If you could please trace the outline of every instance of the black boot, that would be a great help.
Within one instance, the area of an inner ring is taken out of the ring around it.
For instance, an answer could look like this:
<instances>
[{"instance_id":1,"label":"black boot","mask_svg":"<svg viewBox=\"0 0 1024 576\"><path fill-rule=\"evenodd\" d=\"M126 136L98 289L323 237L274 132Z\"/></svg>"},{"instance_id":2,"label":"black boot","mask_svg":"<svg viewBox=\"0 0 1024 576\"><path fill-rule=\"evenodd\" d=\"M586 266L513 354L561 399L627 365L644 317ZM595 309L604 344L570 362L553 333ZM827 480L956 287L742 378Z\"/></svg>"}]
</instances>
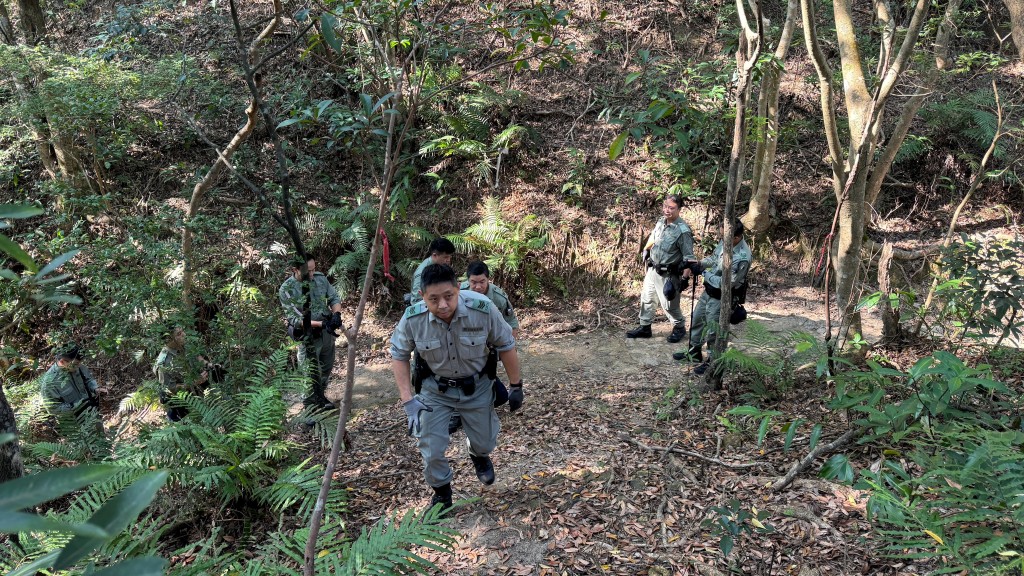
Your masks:
<instances>
[{"instance_id":1,"label":"black boot","mask_svg":"<svg viewBox=\"0 0 1024 576\"><path fill-rule=\"evenodd\" d=\"M686 332L685 325L682 321L674 326L672 332L667 338L667 342L672 343L677 343L681 341L686 337Z\"/></svg>"},{"instance_id":2,"label":"black boot","mask_svg":"<svg viewBox=\"0 0 1024 576\"><path fill-rule=\"evenodd\" d=\"M698 363L702 362L703 358L700 346L692 346L686 351L681 351L673 353L673 358L676 360L686 360L693 363Z\"/></svg>"},{"instance_id":3,"label":"black boot","mask_svg":"<svg viewBox=\"0 0 1024 576\"><path fill-rule=\"evenodd\" d=\"M652 337L652 331L650 325L640 325L639 327L629 331L627 331L626 336L628 338L648 338Z\"/></svg>"},{"instance_id":4,"label":"black boot","mask_svg":"<svg viewBox=\"0 0 1024 576\"><path fill-rule=\"evenodd\" d=\"M441 515L451 508L453 504L452 499L452 494L451 483L442 486L433 488L434 494L431 500L430 507L433 508L436 504L441 504L440 513Z\"/></svg>"},{"instance_id":5,"label":"black boot","mask_svg":"<svg viewBox=\"0 0 1024 576\"><path fill-rule=\"evenodd\" d=\"M450 417L448 427L448 431L449 435L451 435L458 431L462 426L462 420L460 414L456 412L453 412Z\"/></svg>"},{"instance_id":6,"label":"black boot","mask_svg":"<svg viewBox=\"0 0 1024 576\"><path fill-rule=\"evenodd\" d=\"M481 483L488 485L494 484L495 479L495 474L492 462L488 456L475 456L471 455L470 457L474 465L477 476Z\"/></svg>"}]
</instances>

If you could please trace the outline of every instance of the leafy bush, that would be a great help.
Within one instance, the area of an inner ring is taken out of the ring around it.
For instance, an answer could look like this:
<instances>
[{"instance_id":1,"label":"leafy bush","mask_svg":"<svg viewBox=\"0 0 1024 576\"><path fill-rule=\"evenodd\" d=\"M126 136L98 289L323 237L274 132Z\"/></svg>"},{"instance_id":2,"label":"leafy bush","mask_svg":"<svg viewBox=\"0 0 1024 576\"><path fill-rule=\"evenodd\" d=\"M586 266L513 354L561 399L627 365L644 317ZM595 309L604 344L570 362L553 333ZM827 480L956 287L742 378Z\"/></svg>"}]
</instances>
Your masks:
<instances>
[{"instance_id":1,"label":"leafy bush","mask_svg":"<svg viewBox=\"0 0 1024 576\"><path fill-rule=\"evenodd\" d=\"M519 288L530 298L536 297L541 291L539 271L533 255L547 244L550 224L535 215L530 214L514 223L507 220L502 210L500 200L495 197L489 197L484 200L482 217L480 221L466 229L463 233L448 236L458 250L468 255L481 254L493 274L497 276L503 285Z\"/></svg>"},{"instance_id":2,"label":"leafy bush","mask_svg":"<svg viewBox=\"0 0 1024 576\"><path fill-rule=\"evenodd\" d=\"M996 240L985 242L970 239L966 234L961 234L961 242L950 246L942 255L940 265L946 281L939 285L936 293L947 302L942 315L953 318L955 326L970 338L998 337L997 344L1007 337L1022 338L1024 326L1024 242L1017 240Z\"/></svg>"}]
</instances>

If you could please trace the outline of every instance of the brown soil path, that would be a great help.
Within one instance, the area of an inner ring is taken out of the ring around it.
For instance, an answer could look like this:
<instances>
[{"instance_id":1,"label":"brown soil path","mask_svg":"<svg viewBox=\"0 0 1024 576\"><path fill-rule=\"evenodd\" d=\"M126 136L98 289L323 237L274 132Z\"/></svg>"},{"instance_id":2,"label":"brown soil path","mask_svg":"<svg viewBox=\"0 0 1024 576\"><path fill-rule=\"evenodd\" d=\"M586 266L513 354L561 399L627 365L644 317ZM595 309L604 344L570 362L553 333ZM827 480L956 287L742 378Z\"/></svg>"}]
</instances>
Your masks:
<instances>
[{"instance_id":1,"label":"brown soil path","mask_svg":"<svg viewBox=\"0 0 1024 576\"><path fill-rule=\"evenodd\" d=\"M774 574L905 574L876 557L864 541L863 500L843 487L809 479L781 495L771 494L764 486L806 450L806 430L797 435L793 451L783 454L777 430L761 449L754 440L756 424L732 417L738 430L728 431L717 419L727 410L742 403L737 394L701 392L688 369L669 355L680 347L663 341L670 329L664 321L655 325L655 339L635 341L624 338L625 322L608 325L607 314L601 327L573 333L530 337L541 328L527 324L521 350L528 401L520 413L499 410L503 431L494 458L499 480L485 488L476 481L459 431L448 453L454 469L456 498L476 499L457 508L449 524L461 534L455 555L419 551L437 563L443 574L708 574L707 565L725 569L717 538L702 522L713 516L709 509L737 499L745 508L768 509L775 534L742 538L731 558L752 574ZM342 458L336 478L350 493L351 526L358 527L426 505L429 497L414 442L404 434L404 416L398 405L388 363L359 367L351 449ZM751 302L752 317L774 332L822 330L815 291L796 289L766 303ZM819 391L790 390L787 411L817 423L827 418ZM688 450L704 458L664 453L665 448ZM823 441L839 433L828 428L842 424L827 422Z\"/></svg>"}]
</instances>

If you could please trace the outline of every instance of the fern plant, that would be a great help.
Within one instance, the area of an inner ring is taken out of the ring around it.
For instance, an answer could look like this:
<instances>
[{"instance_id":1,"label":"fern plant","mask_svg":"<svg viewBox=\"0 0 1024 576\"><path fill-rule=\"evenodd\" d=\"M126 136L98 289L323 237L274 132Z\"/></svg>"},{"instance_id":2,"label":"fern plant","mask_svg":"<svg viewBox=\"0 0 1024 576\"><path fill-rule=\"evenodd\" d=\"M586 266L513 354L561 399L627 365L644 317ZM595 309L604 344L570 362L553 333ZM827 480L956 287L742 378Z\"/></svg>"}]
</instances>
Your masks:
<instances>
[{"instance_id":1,"label":"fern plant","mask_svg":"<svg viewBox=\"0 0 1024 576\"><path fill-rule=\"evenodd\" d=\"M489 197L484 200L481 220L460 233L447 236L459 251L468 254L480 254L492 272L500 277L501 283L521 288L530 299L539 295L541 287L536 255L549 241L550 223L531 214L515 222L506 219L499 200L495 197Z\"/></svg>"},{"instance_id":2,"label":"fern plant","mask_svg":"<svg viewBox=\"0 0 1024 576\"><path fill-rule=\"evenodd\" d=\"M427 157L437 157L442 160L429 171L436 172L446 168L453 158L463 158L471 163L470 171L475 177L477 184L484 182L493 187L498 174L500 157L516 149L529 140L531 134L527 128L509 121L512 109L523 99L523 93L513 90L500 92L484 84L474 82L469 84L469 91L456 97L454 101L446 104L446 111L440 117L443 134L429 140L420 147L420 154Z\"/></svg>"},{"instance_id":3,"label":"fern plant","mask_svg":"<svg viewBox=\"0 0 1024 576\"><path fill-rule=\"evenodd\" d=\"M438 551L449 551L454 547L457 532L443 525L438 506L420 511L411 510L401 517L386 517L370 530L363 529L356 541L348 541L341 522L327 522L321 530L314 562L315 573L346 575L432 574L440 572L438 567L415 552L416 546ZM195 576L226 573L257 576L268 574L301 576L305 545L309 535L307 527L292 532L276 531L262 537L252 559L233 547L218 543L218 536L216 532L205 540L175 552L176 556L188 556L197 558L188 565L179 567L170 573L175 576Z\"/></svg>"},{"instance_id":4,"label":"fern plant","mask_svg":"<svg viewBox=\"0 0 1024 576\"><path fill-rule=\"evenodd\" d=\"M865 469L858 487L871 490L867 512L884 544L883 551L889 556L916 560L931 559L939 565L932 573L1019 574L1024 565L1024 506L1021 488L1024 484L1024 433L1019 430L990 430L973 425L959 423L953 426L937 429L932 436L914 441L913 467L906 467L900 460L886 460L877 472ZM914 475L907 470L920 470Z\"/></svg>"},{"instance_id":5,"label":"fern plant","mask_svg":"<svg viewBox=\"0 0 1024 576\"><path fill-rule=\"evenodd\" d=\"M735 346L729 347L718 361L731 373L736 374L751 385L751 395L761 399L771 398L795 385L797 376L800 372L813 368L819 376L827 370L827 357L825 348L819 340L809 333L797 331L781 334L769 332L765 325L755 320L747 320L744 333L735 339Z\"/></svg>"}]
</instances>

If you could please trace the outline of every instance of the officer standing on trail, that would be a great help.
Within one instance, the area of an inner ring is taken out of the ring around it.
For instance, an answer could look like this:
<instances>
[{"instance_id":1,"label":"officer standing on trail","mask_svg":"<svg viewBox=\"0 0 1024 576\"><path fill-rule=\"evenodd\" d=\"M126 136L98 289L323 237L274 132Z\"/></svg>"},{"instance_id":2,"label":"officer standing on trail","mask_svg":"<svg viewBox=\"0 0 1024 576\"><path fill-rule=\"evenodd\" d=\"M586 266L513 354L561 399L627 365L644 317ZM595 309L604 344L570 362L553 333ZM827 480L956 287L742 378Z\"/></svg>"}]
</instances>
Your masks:
<instances>
[{"instance_id":1,"label":"officer standing on trail","mask_svg":"<svg viewBox=\"0 0 1024 576\"><path fill-rule=\"evenodd\" d=\"M700 363L693 372L698 375L704 374L712 360L712 351L720 321L722 269L724 242L719 242L712 254L698 263L694 272L702 275L704 290L692 314L690 336L690 349L672 354L674 359ZM732 240L732 284L733 294L745 285L752 258L751 252L743 237L744 227L740 221L736 220L734 226L734 236ZM710 347L707 361L702 362L702 347L706 341ZM684 275L689 276L691 272L690 268L684 271Z\"/></svg>"},{"instance_id":2,"label":"officer standing on trail","mask_svg":"<svg viewBox=\"0 0 1024 576\"><path fill-rule=\"evenodd\" d=\"M422 274L426 267L432 264L441 264L450 266L452 258L456 250L451 241L443 237L438 237L433 240L428 248L428 256L416 269L413 275L411 290L411 303L419 302L422 298Z\"/></svg>"},{"instance_id":3,"label":"officer standing on trail","mask_svg":"<svg viewBox=\"0 0 1024 576\"><path fill-rule=\"evenodd\" d=\"M90 370L81 363L81 352L76 343L72 342L63 346L56 355L56 360L41 378L41 392L49 408L56 412L74 412L77 416L88 409L99 410L98 385Z\"/></svg>"},{"instance_id":4,"label":"officer standing on trail","mask_svg":"<svg viewBox=\"0 0 1024 576\"><path fill-rule=\"evenodd\" d=\"M478 478L485 486L494 483L495 473L489 455L496 446L500 423L493 407L494 397L490 379L485 370L489 346L497 350L510 380L509 404L512 411L519 409L524 400L519 360L511 330L496 307L485 297L472 291L460 291L455 271L447 265L432 264L425 267L422 276L422 301L407 308L391 339L392 369L407 418L410 434L417 438L424 465L424 477L434 492L430 506L440 504L444 510L452 505L452 471L445 453L449 443L448 425L451 412L456 409L462 414L471 458ZM426 364L417 368L421 387L415 391L410 376L410 358L414 349Z\"/></svg>"},{"instance_id":5,"label":"officer standing on trail","mask_svg":"<svg viewBox=\"0 0 1024 576\"><path fill-rule=\"evenodd\" d=\"M298 258L292 262L291 275L279 288L279 300L289 323L290 331L302 344L299 349L298 358L300 365L308 364L311 382L311 392L303 401L304 405L331 410L335 407L325 396L335 360L335 338L339 335L337 331L342 328L340 297L325 275L317 271L315 259L311 257ZM305 297L309 298L309 320L307 325L304 319ZM308 285L308 294L303 294L304 284ZM302 277L304 264L307 271L307 277Z\"/></svg>"},{"instance_id":6,"label":"officer standing on trail","mask_svg":"<svg viewBox=\"0 0 1024 576\"><path fill-rule=\"evenodd\" d=\"M644 248L646 270L641 297L640 326L627 332L627 338L650 338L652 334L651 325L654 319L658 303L674 325L667 341L673 344L681 341L685 335L685 319L679 304L680 295L684 288L680 277L684 261L693 259L693 237L691 229L679 216L683 196L674 194L666 197L662 206L663 217L658 221Z\"/></svg>"}]
</instances>

